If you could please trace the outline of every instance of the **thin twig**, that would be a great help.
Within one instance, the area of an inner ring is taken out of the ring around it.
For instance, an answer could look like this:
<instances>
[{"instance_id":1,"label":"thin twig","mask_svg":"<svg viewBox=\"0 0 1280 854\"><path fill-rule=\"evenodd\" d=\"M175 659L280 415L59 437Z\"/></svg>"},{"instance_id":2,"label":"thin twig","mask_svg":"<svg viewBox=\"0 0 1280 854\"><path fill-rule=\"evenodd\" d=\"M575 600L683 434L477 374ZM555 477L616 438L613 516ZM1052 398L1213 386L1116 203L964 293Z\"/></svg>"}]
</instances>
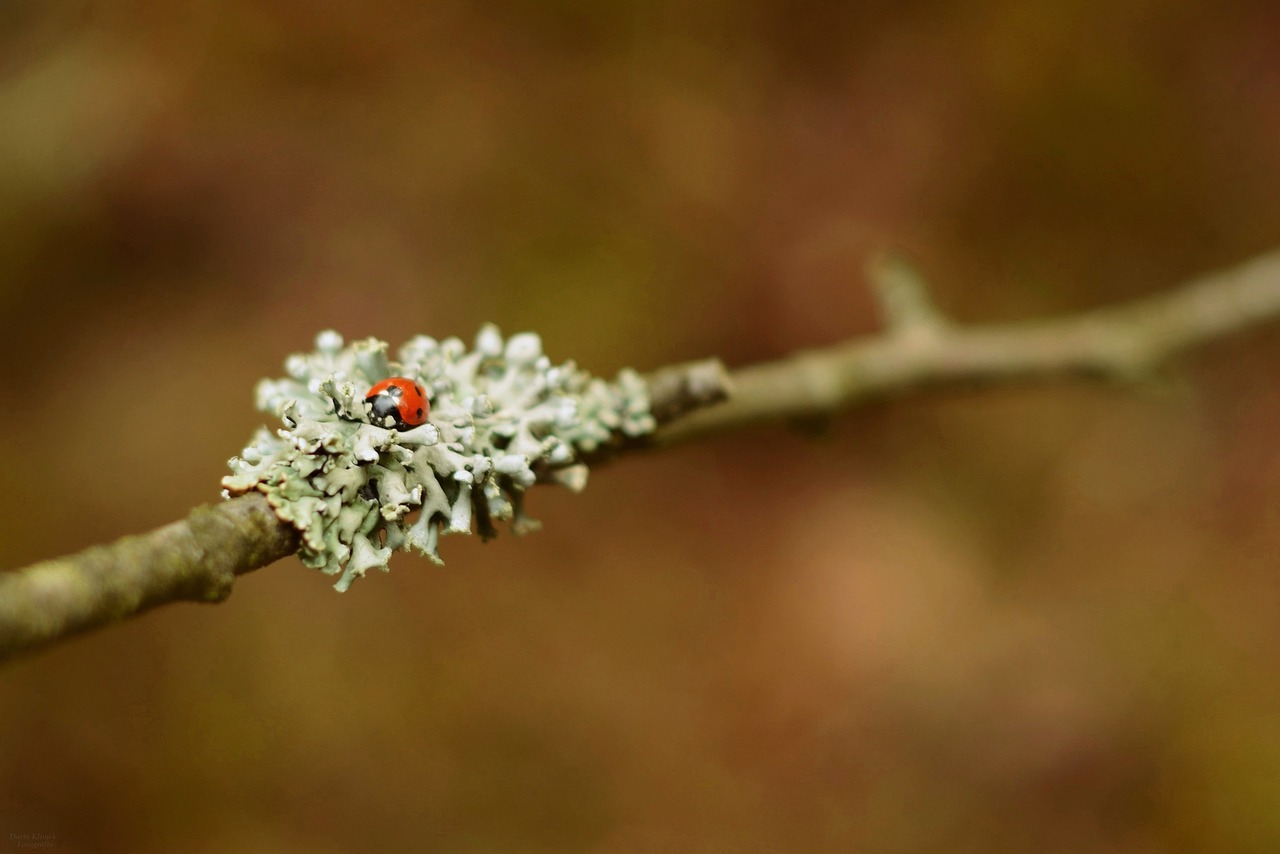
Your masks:
<instances>
[{"instance_id":1,"label":"thin twig","mask_svg":"<svg viewBox=\"0 0 1280 854\"><path fill-rule=\"evenodd\" d=\"M663 368L647 376L659 429L646 440L610 449L607 456L643 447L661 447L744 428L761 422L832 415L865 403L939 387L970 386L1081 378L1129 381L1143 379L1177 353L1280 317L1280 255L1277 251L1161 295L1057 319L965 328L948 321L932 302L922 281L903 260L887 256L869 271L887 325L884 333L727 372L716 359ZM174 601L218 602L229 594L235 577L294 553L299 542L295 530L277 519L261 495L253 494L194 510L186 520L73 555L0 574L0 661Z\"/></svg>"},{"instance_id":2,"label":"thin twig","mask_svg":"<svg viewBox=\"0 0 1280 854\"><path fill-rule=\"evenodd\" d=\"M1074 378L1128 382L1143 380L1177 354L1280 317L1280 252L1273 252L1221 273L1211 275L1164 294L1059 318L999 325L963 327L946 321L927 299L914 276L904 274L898 261L876 285L888 326L885 333L734 370L732 397L723 404L695 412L660 429L652 440L655 446L666 446L738 429L761 422L832 415L859 405L939 387L966 387L1048 381Z\"/></svg>"}]
</instances>

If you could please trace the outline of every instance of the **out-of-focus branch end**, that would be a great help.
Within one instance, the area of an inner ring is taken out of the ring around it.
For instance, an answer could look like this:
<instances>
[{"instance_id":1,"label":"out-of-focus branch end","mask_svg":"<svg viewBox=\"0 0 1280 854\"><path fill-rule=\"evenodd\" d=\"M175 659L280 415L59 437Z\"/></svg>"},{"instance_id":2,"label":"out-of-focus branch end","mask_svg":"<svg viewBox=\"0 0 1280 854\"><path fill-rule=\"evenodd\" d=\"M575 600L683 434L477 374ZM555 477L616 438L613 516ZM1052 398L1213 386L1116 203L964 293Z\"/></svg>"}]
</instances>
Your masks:
<instances>
[{"instance_id":1,"label":"out-of-focus branch end","mask_svg":"<svg viewBox=\"0 0 1280 854\"><path fill-rule=\"evenodd\" d=\"M928 284L912 260L904 253L894 250L884 250L872 256L865 269L884 324L891 335L906 336L936 335L950 325L950 322L933 301Z\"/></svg>"}]
</instances>

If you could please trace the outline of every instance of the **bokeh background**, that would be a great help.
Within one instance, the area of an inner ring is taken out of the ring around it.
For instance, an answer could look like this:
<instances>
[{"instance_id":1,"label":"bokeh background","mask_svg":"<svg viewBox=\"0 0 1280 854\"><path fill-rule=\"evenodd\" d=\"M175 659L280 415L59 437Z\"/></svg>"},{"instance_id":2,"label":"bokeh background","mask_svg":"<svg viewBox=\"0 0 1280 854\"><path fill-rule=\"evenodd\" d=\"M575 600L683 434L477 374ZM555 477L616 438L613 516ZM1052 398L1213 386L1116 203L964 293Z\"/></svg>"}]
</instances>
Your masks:
<instances>
[{"instance_id":1,"label":"bokeh background","mask_svg":"<svg viewBox=\"0 0 1280 854\"><path fill-rule=\"evenodd\" d=\"M1211 346L1144 391L1066 386L919 397L850 414L816 438L771 428L620 462L596 472L584 497L540 488L530 502L546 529L525 539L448 539L443 570L408 555L343 596L292 558L244 578L223 606L174 605L0 671L0 849L22 833L55 834L57 851L826 852L1271 852L1280 849L1280 390L1280 327ZM7 569L166 523L217 496L226 461L260 423L252 387L325 328L398 342L416 333L470 337L482 321L542 332L549 352L604 374L715 354L739 365L877 330L861 266L879 248L912 252L955 318L979 323L1078 310L1153 292L1280 244L1280 7L1270 0L1003 0L841 3L722 0L671 2L89 2L9 0L0 6L0 560Z\"/></svg>"}]
</instances>

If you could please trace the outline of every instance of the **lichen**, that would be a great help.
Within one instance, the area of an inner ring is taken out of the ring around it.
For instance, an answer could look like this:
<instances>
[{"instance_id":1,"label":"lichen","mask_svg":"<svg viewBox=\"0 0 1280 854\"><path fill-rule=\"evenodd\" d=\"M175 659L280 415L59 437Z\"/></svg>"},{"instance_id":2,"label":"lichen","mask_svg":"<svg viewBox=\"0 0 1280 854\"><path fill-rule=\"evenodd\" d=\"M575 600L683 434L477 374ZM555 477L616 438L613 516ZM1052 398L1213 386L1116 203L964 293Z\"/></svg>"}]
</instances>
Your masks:
<instances>
[{"instance_id":1,"label":"lichen","mask_svg":"<svg viewBox=\"0 0 1280 854\"><path fill-rule=\"evenodd\" d=\"M256 392L258 409L279 417L285 425L274 432L261 428L240 455L228 461L233 473L222 480L225 498L260 490L280 518L300 530L302 563L338 577L335 587L342 592L372 568L385 569L395 550L417 550L438 564L440 536L478 531L484 540L496 535L500 521L519 535L539 528L524 512L524 492L536 482L557 482L576 491L585 487L587 470L581 456L624 438L641 436L655 429L646 383L632 370L623 370L611 384L568 363L552 365L535 333L522 333L505 340L494 325L482 327L470 351L458 338L414 337L391 360L386 343L372 337L346 345L338 332L321 332L314 353L290 355L285 364L287 378L261 381ZM372 385L394 375L416 380L426 388L431 410L426 423L403 431L370 422L365 396Z\"/></svg>"}]
</instances>

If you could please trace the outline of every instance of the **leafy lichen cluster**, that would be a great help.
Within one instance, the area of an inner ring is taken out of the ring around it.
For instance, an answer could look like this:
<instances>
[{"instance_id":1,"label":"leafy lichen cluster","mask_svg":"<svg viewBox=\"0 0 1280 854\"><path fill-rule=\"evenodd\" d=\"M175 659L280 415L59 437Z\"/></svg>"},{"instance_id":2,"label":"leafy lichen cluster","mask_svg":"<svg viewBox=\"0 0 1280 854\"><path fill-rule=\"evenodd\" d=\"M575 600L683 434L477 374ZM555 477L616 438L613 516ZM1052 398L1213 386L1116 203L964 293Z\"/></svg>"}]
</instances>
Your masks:
<instances>
[{"instance_id":1,"label":"leafy lichen cluster","mask_svg":"<svg viewBox=\"0 0 1280 854\"><path fill-rule=\"evenodd\" d=\"M339 578L334 587L343 590L373 567L385 569L392 551L415 549L439 564L438 544L441 534L478 532L486 539L496 534L495 522L506 521L517 535L540 526L523 512L523 493L537 481L553 481L580 491L588 473L580 458L622 437L638 437L655 429L646 383L633 371L623 370L612 384L590 375L571 362L555 365L543 354L540 338L531 332L504 339L494 325L481 328L470 351L460 339L413 338L390 360L387 343L371 338L347 345L336 331L319 334L314 353L292 355L286 362L287 378L261 381L257 390L257 408L282 418L284 427L273 432L261 428L240 455L228 461L234 473L223 479L224 497L256 490L264 493L279 517L300 529L302 562ZM422 383L431 402L428 422L403 431L370 422L365 395L374 383L396 375Z\"/></svg>"}]
</instances>

